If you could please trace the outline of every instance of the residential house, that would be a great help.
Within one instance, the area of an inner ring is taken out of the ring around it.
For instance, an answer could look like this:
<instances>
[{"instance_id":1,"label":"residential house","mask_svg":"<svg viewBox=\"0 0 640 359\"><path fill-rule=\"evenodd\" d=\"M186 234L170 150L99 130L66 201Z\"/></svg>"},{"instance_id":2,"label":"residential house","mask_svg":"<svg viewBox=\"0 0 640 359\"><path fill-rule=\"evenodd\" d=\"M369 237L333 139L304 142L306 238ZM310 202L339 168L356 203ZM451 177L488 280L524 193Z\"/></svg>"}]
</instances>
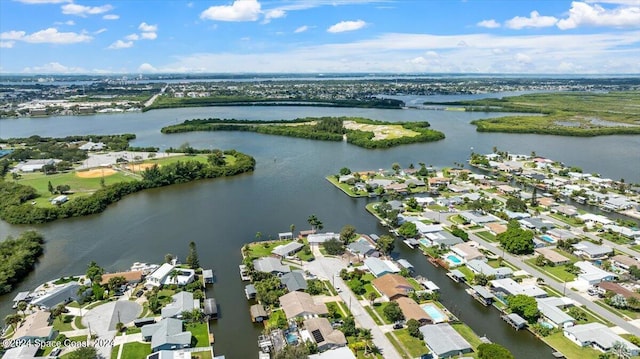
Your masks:
<instances>
[{"instance_id":1,"label":"residential house","mask_svg":"<svg viewBox=\"0 0 640 359\"><path fill-rule=\"evenodd\" d=\"M479 251L477 247L477 243L471 241L457 244L451 247L452 251L459 256L464 259L465 263L475 259L482 260L486 257Z\"/></svg>"},{"instance_id":2,"label":"residential house","mask_svg":"<svg viewBox=\"0 0 640 359\"><path fill-rule=\"evenodd\" d=\"M440 247L443 246L447 248L465 242L460 238L455 236L448 231L442 229L442 231L424 234L424 238L429 242L431 246L436 246Z\"/></svg>"},{"instance_id":3,"label":"residential house","mask_svg":"<svg viewBox=\"0 0 640 359\"><path fill-rule=\"evenodd\" d=\"M604 216L588 213L585 214L579 215L578 214L577 218L583 221L588 228L592 227L597 224L603 225L607 225L612 224L615 222Z\"/></svg>"},{"instance_id":4,"label":"residential house","mask_svg":"<svg viewBox=\"0 0 640 359\"><path fill-rule=\"evenodd\" d=\"M594 285L601 282L606 281L614 281L618 276L614 274L601 269L593 265L592 263L584 261L580 261L573 264L582 271L578 276L578 279L590 285Z\"/></svg>"},{"instance_id":5,"label":"residential house","mask_svg":"<svg viewBox=\"0 0 640 359\"><path fill-rule=\"evenodd\" d=\"M397 302L401 310L404 315L406 321L413 319L417 321L422 325L427 324L431 324L435 321L423 310L421 306L412 299L407 297L398 297L395 301Z\"/></svg>"},{"instance_id":6,"label":"residential house","mask_svg":"<svg viewBox=\"0 0 640 359\"><path fill-rule=\"evenodd\" d=\"M587 241L582 241L571 246L574 248L574 254L578 255L587 260L600 260L608 258L613 253L613 249L611 247L604 245L600 245Z\"/></svg>"},{"instance_id":7,"label":"residential house","mask_svg":"<svg viewBox=\"0 0 640 359\"><path fill-rule=\"evenodd\" d=\"M536 298L539 312L546 322L551 324L557 328L566 328L574 325L576 320L561 309L574 305L574 302L570 299L566 297L548 297L546 298Z\"/></svg>"},{"instance_id":8,"label":"residential house","mask_svg":"<svg viewBox=\"0 0 640 359\"><path fill-rule=\"evenodd\" d=\"M160 351L150 354L145 359L192 359L192 353L187 351L160 350ZM219 358L218 356L213 359Z\"/></svg>"},{"instance_id":9,"label":"residential house","mask_svg":"<svg viewBox=\"0 0 640 359\"><path fill-rule=\"evenodd\" d=\"M362 237L347 245L347 249L353 254L357 255L368 256L373 255L376 251L375 247L367 240Z\"/></svg>"},{"instance_id":10,"label":"residential house","mask_svg":"<svg viewBox=\"0 0 640 359\"><path fill-rule=\"evenodd\" d=\"M331 239L338 239L340 234L336 234L332 232L328 232L326 233L315 233L309 234L308 233L307 238L309 245L319 245Z\"/></svg>"},{"instance_id":11,"label":"residential house","mask_svg":"<svg viewBox=\"0 0 640 359\"><path fill-rule=\"evenodd\" d=\"M640 241L640 229L621 226L611 224L609 225L604 225L603 227L604 229L621 235L629 239L637 242Z\"/></svg>"},{"instance_id":12,"label":"residential house","mask_svg":"<svg viewBox=\"0 0 640 359\"><path fill-rule=\"evenodd\" d=\"M263 322L263 321L268 319L268 315L263 305L261 304L255 304L250 307L250 312L251 318L253 322Z\"/></svg>"},{"instance_id":13,"label":"residential house","mask_svg":"<svg viewBox=\"0 0 640 359\"><path fill-rule=\"evenodd\" d=\"M272 257L262 257L253 261L254 269L259 272L268 273L281 276L283 274L291 272L290 268L287 266L282 264L280 260Z\"/></svg>"},{"instance_id":14,"label":"residential house","mask_svg":"<svg viewBox=\"0 0 640 359\"><path fill-rule=\"evenodd\" d=\"M423 335L424 342L431 353L434 359L454 357L460 356L463 354L472 352L472 347L456 330L447 323L439 323L441 324L424 325L419 328L420 331Z\"/></svg>"},{"instance_id":15,"label":"residential house","mask_svg":"<svg viewBox=\"0 0 640 359\"><path fill-rule=\"evenodd\" d=\"M303 321L306 330L310 335L312 341L316 343L319 351L326 351L338 347L342 347L346 346L347 342L345 335L341 331L334 329L328 319L324 318L310 318Z\"/></svg>"},{"instance_id":16,"label":"residential house","mask_svg":"<svg viewBox=\"0 0 640 359\"><path fill-rule=\"evenodd\" d=\"M364 266L376 277L380 277L386 274L393 273L399 273L400 269L392 262L388 260L384 260L374 257L369 257L364 260Z\"/></svg>"},{"instance_id":17,"label":"residential house","mask_svg":"<svg viewBox=\"0 0 640 359\"><path fill-rule=\"evenodd\" d=\"M610 210L616 211L620 211L632 208L637 204L631 201L625 196L618 196L616 197L609 197L608 199L604 200L603 207Z\"/></svg>"},{"instance_id":18,"label":"residential house","mask_svg":"<svg viewBox=\"0 0 640 359\"><path fill-rule=\"evenodd\" d=\"M544 232L547 230L555 228L555 224L551 222L545 221L539 218L531 217L533 218L523 218L518 221L522 226L528 229L540 232Z\"/></svg>"},{"instance_id":19,"label":"residential house","mask_svg":"<svg viewBox=\"0 0 640 359\"><path fill-rule=\"evenodd\" d=\"M350 349L346 346L342 347L339 347L320 353L308 355L308 359L356 359L356 357Z\"/></svg>"},{"instance_id":20,"label":"residential house","mask_svg":"<svg viewBox=\"0 0 640 359\"><path fill-rule=\"evenodd\" d=\"M530 284L531 285L526 285L515 282L512 278L503 278L503 279L490 280L490 286L494 293L502 293L507 296L512 295L516 295L521 294L536 298L543 298L548 296L547 292L542 289L536 285Z\"/></svg>"},{"instance_id":21,"label":"residential house","mask_svg":"<svg viewBox=\"0 0 640 359\"><path fill-rule=\"evenodd\" d=\"M186 348L190 347L191 343L192 333L188 331L183 331L183 324L181 320L172 318L166 318L155 324L146 325L142 327L141 332L143 339L148 342L151 341L151 348L152 352L157 352L161 350L173 350Z\"/></svg>"},{"instance_id":22,"label":"residential house","mask_svg":"<svg viewBox=\"0 0 640 359\"><path fill-rule=\"evenodd\" d=\"M627 255L616 255L610 258L611 262L611 264L615 266L617 268L622 269L627 271L633 266L640 268L640 262L636 257L632 257Z\"/></svg>"},{"instance_id":23,"label":"residential house","mask_svg":"<svg viewBox=\"0 0 640 359\"><path fill-rule=\"evenodd\" d=\"M499 218L490 214L484 214L477 212L468 211L464 211L459 214L465 221L469 223L474 225L483 226L488 223L493 222L500 222Z\"/></svg>"},{"instance_id":24,"label":"residential house","mask_svg":"<svg viewBox=\"0 0 640 359\"><path fill-rule=\"evenodd\" d=\"M631 356L635 356L640 355L640 348L615 333L609 328L602 324L597 322L592 323L577 325L563 329L563 335L581 347L592 347L595 349L605 352L610 350L616 342L620 342L628 349Z\"/></svg>"},{"instance_id":25,"label":"residential house","mask_svg":"<svg viewBox=\"0 0 640 359\"><path fill-rule=\"evenodd\" d=\"M177 293L172 296L172 302L166 305L161 311L161 317L164 318L173 318L171 317L181 318L183 312L190 312L194 309L200 309L200 304L198 299L194 299L193 294L194 293L183 291Z\"/></svg>"},{"instance_id":26,"label":"residential house","mask_svg":"<svg viewBox=\"0 0 640 359\"><path fill-rule=\"evenodd\" d=\"M272 254L274 254L282 258L292 255L296 253L301 250L304 246L304 244L296 241L294 241L289 243L277 246L272 250Z\"/></svg>"},{"instance_id":27,"label":"residential house","mask_svg":"<svg viewBox=\"0 0 640 359\"><path fill-rule=\"evenodd\" d=\"M485 224L485 229L486 227L489 231L489 232L496 236L507 231L507 227L505 224L496 222L491 222L493 223L489 223Z\"/></svg>"},{"instance_id":28,"label":"residential house","mask_svg":"<svg viewBox=\"0 0 640 359\"><path fill-rule=\"evenodd\" d=\"M393 300L403 296L405 297L414 291L414 288L405 277L403 277L397 274L387 274L380 277L374 279L371 283L379 292L390 300Z\"/></svg>"},{"instance_id":29,"label":"residential house","mask_svg":"<svg viewBox=\"0 0 640 359\"><path fill-rule=\"evenodd\" d=\"M298 291L303 291L307 289L307 283L302 272L297 270L291 272L283 274L280 278L282 285L286 287L289 292Z\"/></svg>"},{"instance_id":30,"label":"residential house","mask_svg":"<svg viewBox=\"0 0 640 359\"><path fill-rule=\"evenodd\" d=\"M466 262L466 266L470 269L476 274L483 274L489 277L495 277L495 279L507 278L512 276L513 272L512 268L504 267L494 268L489 265L484 261L476 259Z\"/></svg>"},{"instance_id":31,"label":"residential house","mask_svg":"<svg viewBox=\"0 0 640 359\"><path fill-rule=\"evenodd\" d=\"M619 284L619 283L603 281L594 285L599 289L601 293L605 294L608 292L614 293L621 296L625 298L625 300L629 299L629 298L633 297L638 300L640 300L640 293L635 292L628 289Z\"/></svg>"},{"instance_id":32,"label":"residential house","mask_svg":"<svg viewBox=\"0 0 640 359\"><path fill-rule=\"evenodd\" d=\"M578 212L576 207L569 205L560 205L552 208L551 211L562 215L568 217L574 217L578 215Z\"/></svg>"},{"instance_id":33,"label":"residential house","mask_svg":"<svg viewBox=\"0 0 640 359\"><path fill-rule=\"evenodd\" d=\"M566 257L550 248L537 248L533 250L539 254L543 256L545 260L551 264L552 266L556 266L563 265L570 263L570 258Z\"/></svg>"},{"instance_id":34,"label":"residential house","mask_svg":"<svg viewBox=\"0 0 640 359\"><path fill-rule=\"evenodd\" d=\"M31 302L32 305L47 310L55 307L60 304L66 304L79 299L82 295L78 293L78 292L81 287L77 282L69 282L69 283L56 287L49 291L45 294L34 298Z\"/></svg>"},{"instance_id":35,"label":"residential house","mask_svg":"<svg viewBox=\"0 0 640 359\"><path fill-rule=\"evenodd\" d=\"M299 317L309 317L327 315L328 311L326 306L324 303L316 304L314 301L312 296L307 293L295 291L284 295L279 298L280 305L284 311L287 318L288 319Z\"/></svg>"},{"instance_id":36,"label":"residential house","mask_svg":"<svg viewBox=\"0 0 640 359\"><path fill-rule=\"evenodd\" d=\"M12 337L16 342L24 341L28 342L53 340L57 333L54 329L50 322L50 313L45 311L37 311L27 316L26 316L16 329Z\"/></svg>"}]
</instances>

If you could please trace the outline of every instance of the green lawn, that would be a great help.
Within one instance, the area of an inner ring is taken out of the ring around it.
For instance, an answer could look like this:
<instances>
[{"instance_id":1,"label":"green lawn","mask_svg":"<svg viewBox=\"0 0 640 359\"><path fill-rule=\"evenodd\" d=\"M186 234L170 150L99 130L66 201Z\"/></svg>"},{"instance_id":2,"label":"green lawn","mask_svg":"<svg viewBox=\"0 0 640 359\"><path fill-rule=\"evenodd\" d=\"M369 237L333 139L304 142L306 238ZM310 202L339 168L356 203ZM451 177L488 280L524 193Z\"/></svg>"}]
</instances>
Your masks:
<instances>
[{"instance_id":1,"label":"green lawn","mask_svg":"<svg viewBox=\"0 0 640 359\"><path fill-rule=\"evenodd\" d=\"M186 330L192 332L192 347L206 347L210 345L209 339L208 324L206 323L198 323L194 324L186 324ZM195 346L193 343L195 340Z\"/></svg>"},{"instance_id":2,"label":"green lawn","mask_svg":"<svg viewBox=\"0 0 640 359\"><path fill-rule=\"evenodd\" d=\"M574 217L567 217L560 214L554 213L550 213L549 216L555 219L565 223L569 225L579 227L583 225L583 223L578 219Z\"/></svg>"},{"instance_id":3,"label":"green lawn","mask_svg":"<svg viewBox=\"0 0 640 359\"><path fill-rule=\"evenodd\" d=\"M273 249L278 246L281 245L293 242L292 240L277 240L275 241L268 241L253 243L249 245L249 250L247 256L251 258L255 258L266 257L270 256Z\"/></svg>"},{"instance_id":4,"label":"green lawn","mask_svg":"<svg viewBox=\"0 0 640 359\"><path fill-rule=\"evenodd\" d=\"M386 324L392 324L392 322L388 320L384 314L384 308L391 302L385 302L383 303L377 303L373 305L374 310L382 319L385 325Z\"/></svg>"},{"instance_id":5,"label":"green lawn","mask_svg":"<svg viewBox=\"0 0 640 359\"><path fill-rule=\"evenodd\" d=\"M308 262L314 260L315 258L312 252L308 247L308 245L303 248L303 249L296 253L296 257L303 261L307 261ZM309 254L305 253L308 248L308 253Z\"/></svg>"},{"instance_id":6,"label":"green lawn","mask_svg":"<svg viewBox=\"0 0 640 359\"><path fill-rule=\"evenodd\" d=\"M389 333L385 333L385 335L389 340L403 359L410 359L412 358L408 356L403 349L404 348L402 344L397 340L393 336L391 332L387 332Z\"/></svg>"},{"instance_id":7,"label":"green lawn","mask_svg":"<svg viewBox=\"0 0 640 359\"><path fill-rule=\"evenodd\" d=\"M334 319L338 320L343 318L346 314L347 313L344 313L341 306L339 306L337 302L328 302L324 304L326 305L330 313L333 307L333 310L335 310L336 314L336 315Z\"/></svg>"},{"instance_id":8,"label":"green lawn","mask_svg":"<svg viewBox=\"0 0 640 359\"><path fill-rule=\"evenodd\" d=\"M197 161L203 163L208 163L208 154L199 154L191 156L183 155L167 157L150 159L145 159L142 163L146 164L150 163L154 164L158 164L160 166L178 162L181 161L183 162L188 161ZM226 155L227 163L235 163L235 157Z\"/></svg>"},{"instance_id":9,"label":"green lawn","mask_svg":"<svg viewBox=\"0 0 640 359\"><path fill-rule=\"evenodd\" d=\"M386 324L378 317L374 311L371 306L364 306L365 309L377 325L382 325Z\"/></svg>"},{"instance_id":10,"label":"green lawn","mask_svg":"<svg viewBox=\"0 0 640 359\"><path fill-rule=\"evenodd\" d=\"M455 268L465 275L467 282L471 283L473 280L475 276L475 275L468 267L464 266L460 266Z\"/></svg>"},{"instance_id":11,"label":"green lawn","mask_svg":"<svg viewBox=\"0 0 640 359\"><path fill-rule=\"evenodd\" d=\"M615 308L607 304L602 300L596 300L595 303L606 309L611 312L621 317L625 318L629 318L633 320L638 319L640 319L640 312L636 312L631 310Z\"/></svg>"},{"instance_id":12,"label":"green lawn","mask_svg":"<svg viewBox=\"0 0 640 359\"><path fill-rule=\"evenodd\" d=\"M278 324L279 318L284 318L285 322L286 320L286 316L283 310L273 310L268 320L266 321L265 326L266 329L274 328L278 328Z\"/></svg>"},{"instance_id":13,"label":"green lawn","mask_svg":"<svg viewBox=\"0 0 640 359\"><path fill-rule=\"evenodd\" d=\"M82 317L80 316L76 316L74 319L74 323L78 330L79 329L83 329L87 328L82 324Z\"/></svg>"},{"instance_id":14,"label":"green lawn","mask_svg":"<svg viewBox=\"0 0 640 359\"><path fill-rule=\"evenodd\" d=\"M326 177L326 179L330 182L335 186L341 190L346 194L351 197L364 197L368 196L368 192L364 191L360 191L354 192L352 189L355 187L346 183L339 183L337 179L332 175Z\"/></svg>"},{"instance_id":15,"label":"green lawn","mask_svg":"<svg viewBox=\"0 0 640 359\"><path fill-rule=\"evenodd\" d=\"M71 324L74 320L74 316L70 315L63 315L58 318L54 320L53 325L54 329L60 332L70 331L74 329Z\"/></svg>"},{"instance_id":16,"label":"green lawn","mask_svg":"<svg viewBox=\"0 0 640 359\"><path fill-rule=\"evenodd\" d=\"M562 353L566 358L571 359L598 359L601 352L591 348L584 348L580 347L572 342L564 336L562 332L557 332L541 339L556 350Z\"/></svg>"},{"instance_id":17,"label":"green lawn","mask_svg":"<svg viewBox=\"0 0 640 359\"><path fill-rule=\"evenodd\" d=\"M192 353L192 359L213 359L213 357L210 349L209 351L193 352Z\"/></svg>"},{"instance_id":18,"label":"green lawn","mask_svg":"<svg viewBox=\"0 0 640 359\"><path fill-rule=\"evenodd\" d=\"M491 233L488 231L482 231L480 232L475 232L474 234L481 238L490 242L496 242L496 236Z\"/></svg>"},{"instance_id":19,"label":"green lawn","mask_svg":"<svg viewBox=\"0 0 640 359\"><path fill-rule=\"evenodd\" d=\"M399 341L409 353L413 358L418 357L429 352L423 341L417 338L410 336L407 329L401 329L393 332Z\"/></svg>"},{"instance_id":20,"label":"green lawn","mask_svg":"<svg viewBox=\"0 0 640 359\"><path fill-rule=\"evenodd\" d=\"M119 351L120 345L117 345L112 348L110 359L117 359L117 356Z\"/></svg>"},{"instance_id":21,"label":"green lawn","mask_svg":"<svg viewBox=\"0 0 640 359\"><path fill-rule=\"evenodd\" d=\"M424 289L422 286L416 279L410 277L408 278L407 279L410 284L411 284L415 291L419 291Z\"/></svg>"},{"instance_id":22,"label":"green lawn","mask_svg":"<svg viewBox=\"0 0 640 359\"><path fill-rule=\"evenodd\" d=\"M529 264L535 268L547 274L555 279L560 282L569 282L575 280L576 276L570 273L565 270L566 266L565 265L555 266L546 265L544 266L537 266L535 263L535 258L531 258L524 261Z\"/></svg>"},{"instance_id":23,"label":"green lawn","mask_svg":"<svg viewBox=\"0 0 640 359\"><path fill-rule=\"evenodd\" d=\"M151 343L145 343L133 342L124 344L122 352L121 359L137 359L144 358L151 353Z\"/></svg>"}]
</instances>

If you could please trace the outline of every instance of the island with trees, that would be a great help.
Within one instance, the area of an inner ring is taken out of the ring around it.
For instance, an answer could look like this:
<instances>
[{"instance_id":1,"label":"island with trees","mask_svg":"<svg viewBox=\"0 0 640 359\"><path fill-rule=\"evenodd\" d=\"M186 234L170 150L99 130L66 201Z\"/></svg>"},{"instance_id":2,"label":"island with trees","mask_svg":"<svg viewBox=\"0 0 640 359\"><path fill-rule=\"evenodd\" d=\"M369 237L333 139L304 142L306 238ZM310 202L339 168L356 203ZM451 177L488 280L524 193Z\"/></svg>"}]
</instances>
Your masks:
<instances>
[{"instance_id":1,"label":"island with trees","mask_svg":"<svg viewBox=\"0 0 640 359\"><path fill-rule=\"evenodd\" d=\"M111 204L130 194L147 189L204 179L231 176L253 171L255 167L255 158L237 151L213 149L197 150L186 144L176 149L172 148L161 154L154 148L142 149L130 148L128 142L132 135L115 135L111 136L84 136L60 138L42 138L37 136L26 139L0 140L8 145L4 157L0 162L0 189L3 199L0 203L0 218L12 224L30 224L50 222L57 219L95 214L103 211Z\"/></svg>"},{"instance_id":2,"label":"island with trees","mask_svg":"<svg viewBox=\"0 0 640 359\"><path fill-rule=\"evenodd\" d=\"M20 282L34 267L37 260L44 253L44 239L42 235L34 231L26 231L21 234L15 239L9 236L2 242L0 242L0 295L8 293L12 290L14 285Z\"/></svg>"},{"instance_id":3,"label":"island with trees","mask_svg":"<svg viewBox=\"0 0 640 359\"><path fill-rule=\"evenodd\" d=\"M472 121L479 132L527 133L585 137L605 135L640 134L640 92L634 91L627 92L610 92L606 93L578 92L546 93L530 94L512 97L485 99L470 101L462 101L446 104L463 106L466 111L526 113L531 115L515 116L510 116Z\"/></svg>"},{"instance_id":4,"label":"island with trees","mask_svg":"<svg viewBox=\"0 0 640 359\"><path fill-rule=\"evenodd\" d=\"M387 122L355 117L324 117L318 118L309 117L290 120L268 121L255 121L232 119L220 119L216 118L187 120L180 124L165 127L160 131L166 134L196 131L241 131L329 141L340 141L345 140L349 143L369 149L388 148L404 144L437 141L445 138L443 133L429 128L430 124L426 122Z\"/></svg>"}]
</instances>

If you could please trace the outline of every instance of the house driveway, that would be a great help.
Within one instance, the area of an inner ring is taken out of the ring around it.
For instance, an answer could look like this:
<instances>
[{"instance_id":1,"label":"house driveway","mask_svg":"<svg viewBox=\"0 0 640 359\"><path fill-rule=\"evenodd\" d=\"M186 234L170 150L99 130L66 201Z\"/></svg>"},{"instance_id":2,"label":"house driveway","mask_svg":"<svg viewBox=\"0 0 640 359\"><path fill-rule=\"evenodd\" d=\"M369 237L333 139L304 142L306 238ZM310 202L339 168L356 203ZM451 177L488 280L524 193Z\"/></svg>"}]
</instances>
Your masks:
<instances>
[{"instance_id":1,"label":"house driveway","mask_svg":"<svg viewBox=\"0 0 640 359\"><path fill-rule=\"evenodd\" d=\"M100 358L110 358L116 331L116 326L118 322L129 323L136 319L142 312L142 306L135 302L127 300L117 300L119 301L110 302L96 307L88 311L82 319L82 323L89 329L91 333L97 336L95 344L96 349Z\"/></svg>"}]
</instances>

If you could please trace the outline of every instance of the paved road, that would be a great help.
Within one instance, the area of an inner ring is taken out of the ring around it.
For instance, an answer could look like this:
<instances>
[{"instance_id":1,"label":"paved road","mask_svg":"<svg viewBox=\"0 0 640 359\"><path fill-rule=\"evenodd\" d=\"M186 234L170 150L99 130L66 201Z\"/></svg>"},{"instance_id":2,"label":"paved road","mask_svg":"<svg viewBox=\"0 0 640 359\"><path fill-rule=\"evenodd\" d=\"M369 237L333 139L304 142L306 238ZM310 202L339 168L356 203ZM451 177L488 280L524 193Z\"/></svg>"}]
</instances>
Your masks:
<instances>
[{"instance_id":1,"label":"paved road","mask_svg":"<svg viewBox=\"0 0 640 359\"><path fill-rule=\"evenodd\" d=\"M165 87L163 87L159 93L152 96L148 101L144 103L144 107L148 107L152 105L154 103L158 96L164 93L168 86L167 84Z\"/></svg>"},{"instance_id":2,"label":"paved road","mask_svg":"<svg viewBox=\"0 0 640 359\"><path fill-rule=\"evenodd\" d=\"M347 262L341 259L317 256L316 260L304 264L304 269L309 271L319 277L326 280L330 280L338 292L343 301L349 308L357 324L363 328L371 329L374 344L380 349L385 359L401 359L400 355L380 328L373 320L366 311L358 299L349 289L345 282L340 278L339 273L343 268L347 268Z\"/></svg>"},{"instance_id":3,"label":"paved road","mask_svg":"<svg viewBox=\"0 0 640 359\"><path fill-rule=\"evenodd\" d=\"M603 318L618 326L624 330L637 336L640 336L640 328L626 321L622 318L614 314L593 302L584 296L565 287L565 284L557 282L556 280L535 268L535 267L523 262L521 258L505 252L504 257L507 261L537 277L544 279L545 283L560 293L564 293L568 297L583 305ZM497 254L502 254L503 250L494 244L483 239L471 232L470 239L474 240L489 250ZM437 218L440 213L434 212L426 212L422 215L429 218ZM452 225L445 217L441 215L441 223L446 226Z\"/></svg>"}]
</instances>

